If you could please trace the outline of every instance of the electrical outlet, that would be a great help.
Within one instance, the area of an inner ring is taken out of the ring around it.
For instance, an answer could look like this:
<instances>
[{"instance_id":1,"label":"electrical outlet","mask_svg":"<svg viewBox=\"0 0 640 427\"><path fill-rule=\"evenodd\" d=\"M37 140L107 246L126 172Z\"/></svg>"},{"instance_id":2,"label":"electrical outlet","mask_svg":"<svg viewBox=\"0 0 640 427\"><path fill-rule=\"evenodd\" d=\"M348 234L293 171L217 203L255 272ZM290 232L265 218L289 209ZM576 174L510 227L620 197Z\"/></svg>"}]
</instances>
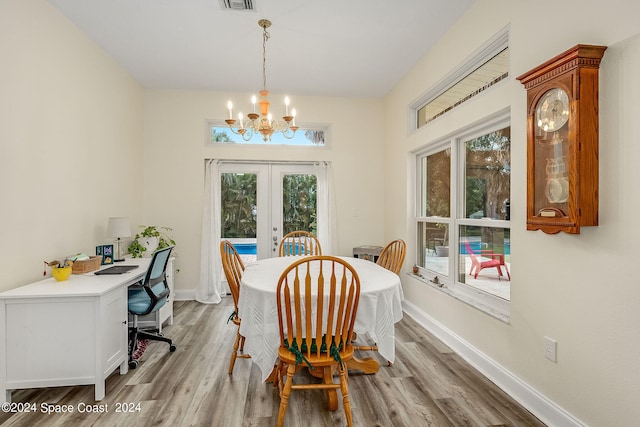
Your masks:
<instances>
[{"instance_id":1,"label":"electrical outlet","mask_svg":"<svg viewBox=\"0 0 640 427\"><path fill-rule=\"evenodd\" d=\"M544 337L544 343L545 345L544 350L544 354L545 358L555 363L557 362L557 342L553 339L548 337Z\"/></svg>"}]
</instances>

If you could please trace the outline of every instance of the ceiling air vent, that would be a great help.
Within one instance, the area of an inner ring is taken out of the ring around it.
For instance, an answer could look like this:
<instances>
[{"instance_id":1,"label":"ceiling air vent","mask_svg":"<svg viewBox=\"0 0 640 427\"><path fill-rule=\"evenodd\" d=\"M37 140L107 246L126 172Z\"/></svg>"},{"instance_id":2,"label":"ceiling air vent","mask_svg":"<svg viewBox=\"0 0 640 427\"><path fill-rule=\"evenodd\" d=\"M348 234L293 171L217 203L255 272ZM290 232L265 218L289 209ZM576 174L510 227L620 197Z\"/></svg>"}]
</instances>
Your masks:
<instances>
[{"instance_id":1,"label":"ceiling air vent","mask_svg":"<svg viewBox=\"0 0 640 427\"><path fill-rule=\"evenodd\" d=\"M226 10L247 10L251 11L254 10L253 0L220 0L221 7Z\"/></svg>"}]
</instances>

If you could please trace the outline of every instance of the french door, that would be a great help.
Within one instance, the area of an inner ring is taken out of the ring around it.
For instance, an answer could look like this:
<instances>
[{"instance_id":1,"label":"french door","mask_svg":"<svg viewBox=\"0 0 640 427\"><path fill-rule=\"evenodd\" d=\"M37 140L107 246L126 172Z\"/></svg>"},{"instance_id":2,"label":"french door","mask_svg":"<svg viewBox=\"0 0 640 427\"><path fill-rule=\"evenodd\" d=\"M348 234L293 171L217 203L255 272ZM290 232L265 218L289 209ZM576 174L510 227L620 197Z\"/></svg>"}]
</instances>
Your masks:
<instances>
[{"instance_id":1,"label":"french door","mask_svg":"<svg viewBox=\"0 0 640 427\"><path fill-rule=\"evenodd\" d=\"M232 241L242 255L247 256L255 255L259 259L278 256L279 243L283 235L294 230L303 230L318 234L317 225L327 224L326 219L318 218L319 213L325 210L318 210L318 180L314 164L290 163L223 163L220 168L221 191L220 195L221 217L221 237Z\"/></svg>"}]
</instances>

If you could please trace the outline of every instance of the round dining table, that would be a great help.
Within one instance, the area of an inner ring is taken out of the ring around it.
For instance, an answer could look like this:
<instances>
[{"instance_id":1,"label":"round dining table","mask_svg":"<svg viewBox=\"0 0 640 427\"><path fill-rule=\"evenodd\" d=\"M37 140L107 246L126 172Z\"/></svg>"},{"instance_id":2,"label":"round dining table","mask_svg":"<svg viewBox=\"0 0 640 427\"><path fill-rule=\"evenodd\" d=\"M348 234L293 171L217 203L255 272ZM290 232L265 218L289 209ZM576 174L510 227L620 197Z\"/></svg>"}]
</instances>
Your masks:
<instances>
[{"instance_id":1,"label":"round dining table","mask_svg":"<svg viewBox=\"0 0 640 427\"><path fill-rule=\"evenodd\" d=\"M288 266L301 257L290 256L258 260L247 265L241 280L238 308L241 321L240 334L245 337L244 353L251 355L252 361L260 367L263 381L268 379L274 368L280 343L276 296L276 288L281 274ZM395 361L395 337L394 324L402 319L402 307L403 293L399 276L370 261L358 258L338 257L350 263L358 273L361 287L359 305L354 330L360 339L368 335L377 346L378 353L390 363ZM376 372L379 366L375 359L361 359L355 358L353 362L348 364L349 369L361 369L368 373Z\"/></svg>"}]
</instances>

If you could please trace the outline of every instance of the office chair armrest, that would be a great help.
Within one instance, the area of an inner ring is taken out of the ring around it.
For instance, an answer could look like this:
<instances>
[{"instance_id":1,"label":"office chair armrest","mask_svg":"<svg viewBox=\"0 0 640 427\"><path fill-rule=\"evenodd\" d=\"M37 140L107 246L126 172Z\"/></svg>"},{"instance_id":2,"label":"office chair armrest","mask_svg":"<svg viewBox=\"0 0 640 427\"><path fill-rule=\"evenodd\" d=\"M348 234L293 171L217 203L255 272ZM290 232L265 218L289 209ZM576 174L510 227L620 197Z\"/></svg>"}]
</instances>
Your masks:
<instances>
[{"instance_id":1,"label":"office chair armrest","mask_svg":"<svg viewBox=\"0 0 640 427\"><path fill-rule=\"evenodd\" d=\"M128 287L132 287L137 288L143 287L143 280L141 280L139 281L129 285Z\"/></svg>"}]
</instances>

